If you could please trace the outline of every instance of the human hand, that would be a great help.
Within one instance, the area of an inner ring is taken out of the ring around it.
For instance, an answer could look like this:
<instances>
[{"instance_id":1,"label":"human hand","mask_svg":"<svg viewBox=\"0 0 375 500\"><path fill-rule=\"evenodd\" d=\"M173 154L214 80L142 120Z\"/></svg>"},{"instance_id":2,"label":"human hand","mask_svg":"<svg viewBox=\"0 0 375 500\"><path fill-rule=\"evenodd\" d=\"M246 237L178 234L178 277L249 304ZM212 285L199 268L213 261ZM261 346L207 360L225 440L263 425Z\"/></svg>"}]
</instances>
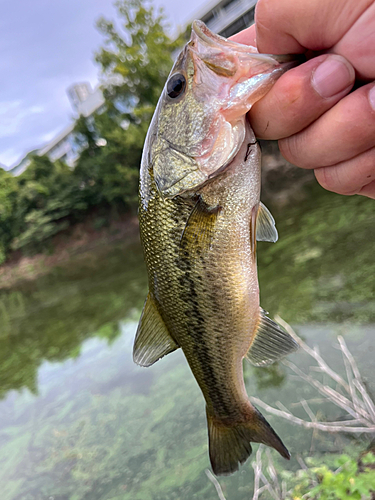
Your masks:
<instances>
[{"instance_id":1,"label":"human hand","mask_svg":"<svg viewBox=\"0 0 375 500\"><path fill-rule=\"evenodd\" d=\"M254 105L250 113L250 120L257 137L264 139L278 139L281 152L288 161L302 168L314 169L317 180L324 188L342 194L360 194L375 199L375 0L310 0L304 3L300 0L259 0L256 10L256 24L231 38L237 42L255 45L255 35L259 52L279 54L306 52L308 61L284 74L265 97ZM355 84L356 89L350 93Z\"/></svg>"}]
</instances>

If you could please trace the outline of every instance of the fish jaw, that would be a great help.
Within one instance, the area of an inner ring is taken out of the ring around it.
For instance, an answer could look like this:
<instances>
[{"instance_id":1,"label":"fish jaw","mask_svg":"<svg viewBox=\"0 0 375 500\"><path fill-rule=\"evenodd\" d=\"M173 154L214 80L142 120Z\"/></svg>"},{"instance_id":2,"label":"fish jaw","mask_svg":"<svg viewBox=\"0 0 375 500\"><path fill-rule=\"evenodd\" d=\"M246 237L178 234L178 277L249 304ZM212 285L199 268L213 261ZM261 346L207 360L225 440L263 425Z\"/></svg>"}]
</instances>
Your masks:
<instances>
[{"instance_id":1,"label":"fish jaw","mask_svg":"<svg viewBox=\"0 0 375 500\"><path fill-rule=\"evenodd\" d=\"M254 47L238 44L213 33L200 21L194 21L191 38L180 54L172 70L159 102L155 126L157 130L150 152L156 185L164 197L171 198L191 190L196 190L209 179L222 172L237 154L244 140L246 114L254 103L265 95L281 74L291 67L290 57L259 54ZM176 97L171 98L168 92L169 84L177 75L187 83L183 91Z\"/></svg>"}]
</instances>

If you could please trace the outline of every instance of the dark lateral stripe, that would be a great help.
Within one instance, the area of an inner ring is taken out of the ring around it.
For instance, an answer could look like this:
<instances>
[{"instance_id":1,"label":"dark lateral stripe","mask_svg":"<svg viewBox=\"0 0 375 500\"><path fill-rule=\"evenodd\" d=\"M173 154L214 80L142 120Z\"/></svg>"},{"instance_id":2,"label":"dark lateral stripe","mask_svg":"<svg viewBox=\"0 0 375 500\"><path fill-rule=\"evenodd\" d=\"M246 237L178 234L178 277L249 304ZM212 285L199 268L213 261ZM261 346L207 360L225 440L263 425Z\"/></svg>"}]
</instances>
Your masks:
<instances>
[{"instance_id":1,"label":"dark lateral stripe","mask_svg":"<svg viewBox=\"0 0 375 500\"><path fill-rule=\"evenodd\" d=\"M182 288L182 294L179 296L186 305L185 314L193 320L187 322L190 327L189 334L193 341L195 358L199 363L199 367L203 377L202 382L197 379L198 383L203 383L214 407L219 408L224 413L229 415L234 411L228 403L228 398L223 392L223 388L216 375L212 362L212 355L206 341L207 332L211 326L206 323L204 316L200 311L198 297L195 282L191 275L191 266L188 249L185 246L183 255L180 254L180 267L185 270L184 275L180 277L180 284ZM193 364L188 359L189 365Z\"/></svg>"}]
</instances>

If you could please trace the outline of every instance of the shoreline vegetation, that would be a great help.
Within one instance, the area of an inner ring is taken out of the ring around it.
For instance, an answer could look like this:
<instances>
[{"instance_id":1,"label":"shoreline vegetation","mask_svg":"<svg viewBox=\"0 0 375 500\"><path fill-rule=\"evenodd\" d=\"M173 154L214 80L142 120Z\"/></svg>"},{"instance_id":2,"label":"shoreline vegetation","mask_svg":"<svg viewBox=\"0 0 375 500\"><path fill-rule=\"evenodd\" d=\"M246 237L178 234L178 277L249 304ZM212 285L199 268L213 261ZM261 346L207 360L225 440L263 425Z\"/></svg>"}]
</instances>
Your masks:
<instances>
[{"instance_id":1,"label":"shoreline vegetation","mask_svg":"<svg viewBox=\"0 0 375 500\"><path fill-rule=\"evenodd\" d=\"M139 238L138 229L138 219L134 207L126 212L117 212L107 207L98 210L94 209L90 213L86 213L83 220L70 220L68 227L46 237L30 248L12 250L8 253L5 261L0 264L0 289L11 287L20 281L36 279L40 276L52 270L55 266L65 264L76 255L92 251L118 242L131 243ZM282 158L275 141L271 141L262 144L262 175L263 179L262 198L277 210L288 206L295 201L300 202L308 196L308 186L315 181L310 171L304 171L295 167Z\"/></svg>"},{"instance_id":2,"label":"shoreline vegetation","mask_svg":"<svg viewBox=\"0 0 375 500\"><path fill-rule=\"evenodd\" d=\"M25 255L20 251L13 252L7 261L0 266L0 290L12 288L21 282L35 280L51 271L58 266L70 266L74 260L87 257L88 254L104 254L111 248L118 244L131 244L139 241L138 219L136 215L125 214L109 222L103 227L98 227L98 218L92 215L87 217L86 221L77 224L51 238L45 250L34 255ZM100 224L103 222L99 219Z\"/></svg>"}]
</instances>

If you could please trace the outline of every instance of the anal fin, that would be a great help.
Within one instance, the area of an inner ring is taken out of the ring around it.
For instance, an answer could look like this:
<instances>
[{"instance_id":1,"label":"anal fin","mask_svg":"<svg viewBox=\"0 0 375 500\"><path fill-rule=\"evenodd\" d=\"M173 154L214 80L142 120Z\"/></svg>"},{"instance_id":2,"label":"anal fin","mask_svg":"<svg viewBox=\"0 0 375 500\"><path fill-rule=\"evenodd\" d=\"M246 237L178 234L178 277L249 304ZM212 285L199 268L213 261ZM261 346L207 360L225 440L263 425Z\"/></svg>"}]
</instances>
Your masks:
<instances>
[{"instance_id":1,"label":"anal fin","mask_svg":"<svg viewBox=\"0 0 375 500\"><path fill-rule=\"evenodd\" d=\"M149 292L141 315L134 343L133 352L133 359L136 364L146 367L151 365L164 356L175 350L179 347L171 336L158 310L152 297Z\"/></svg>"},{"instance_id":2,"label":"anal fin","mask_svg":"<svg viewBox=\"0 0 375 500\"><path fill-rule=\"evenodd\" d=\"M272 215L265 205L261 202L260 202L258 210L256 228L256 237L257 241L261 241L276 242L278 239L278 233L275 225L275 221Z\"/></svg>"},{"instance_id":3,"label":"anal fin","mask_svg":"<svg viewBox=\"0 0 375 500\"><path fill-rule=\"evenodd\" d=\"M257 329L254 335L253 341L246 356L249 361L256 366L267 365L271 364L277 360L297 350L299 346L295 340L277 324L269 318L264 310L260 308L260 317Z\"/></svg>"}]
</instances>

